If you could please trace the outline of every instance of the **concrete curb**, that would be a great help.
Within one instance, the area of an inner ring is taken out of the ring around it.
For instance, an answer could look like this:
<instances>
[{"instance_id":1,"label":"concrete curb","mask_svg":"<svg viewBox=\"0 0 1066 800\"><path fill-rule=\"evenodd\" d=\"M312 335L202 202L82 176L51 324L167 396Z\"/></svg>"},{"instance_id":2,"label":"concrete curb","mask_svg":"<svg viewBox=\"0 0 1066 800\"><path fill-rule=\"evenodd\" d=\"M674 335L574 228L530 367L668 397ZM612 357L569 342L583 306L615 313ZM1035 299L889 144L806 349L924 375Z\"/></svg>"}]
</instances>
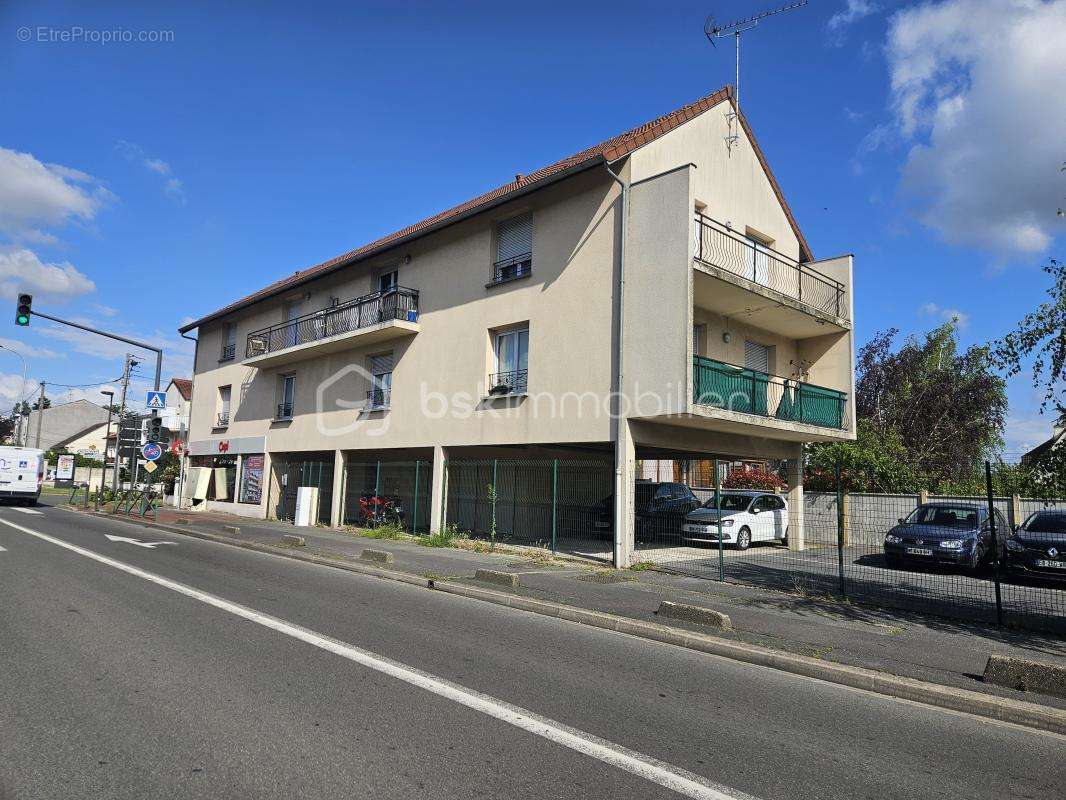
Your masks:
<instances>
[{"instance_id":1,"label":"concrete curb","mask_svg":"<svg viewBox=\"0 0 1066 800\"><path fill-rule=\"evenodd\" d=\"M360 558L364 560L378 562L376 563L390 564L394 563L394 556L391 552L366 548L361 551Z\"/></svg>"},{"instance_id":2,"label":"concrete curb","mask_svg":"<svg viewBox=\"0 0 1066 800\"><path fill-rule=\"evenodd\" d=\"M223 530L229 533L234 534L239 534L241 529L237 526L233 525L223 525Z\"/></svg>"},{"instance_id":3,"label":"concrete curb","mask_svg":"<svg viewBox=\"0 0 1066 800\"><path fill-rule=\"evenodd\" d=\"M519 584L519 576L514 573L485 569L476 569L474 579L483 582L490 583L511 588L518 588Z\"/></svg>"},{"instance_id":4,"label":"concrete curb","mask_svg":"<svg viewBox=\"0 0 1066 800\"><path fill-rule=\"evenodd\" d=\"M282 542L287 545L301 547L306 546L306 541L304 537L298 535L288 534L284 534L282 537ZM230 531L233 526L223 526L225 530ZM232 532L239 532L239 528L235 528Z\"/></svg>"},{"instance_id":5,"label":"concrete curb","mask_svg":"<svg viewBox=\"0 0 1066 800\"><path fill-rule=\"evenodd\" d=\"M725 613L703 607L666 601L661 601L659 608L656 613L658 616L703 624L723 630L732 630L731 618Z\"/></svg>"},{"instance_id":6,"label":"concrete curb","mask_svg":"<svg viewBox=\"0 0 1066 800\"><path fill-rule=\"evenodd\" d=\"M983 675L985 682L1023 691L1036 691L1060 697L1066 697L1066 667L997 654L993 654L989 658Z\"/></svg>"},{"instance_id":7,"label":"concrete curb","mask_svg":"<svg viewBox=\"0 0 1066 800\"><path fill-rule=\"evenodd\" d=\"M940 685L859 667L850 666L687 631L655 623L500 592L450 581L438 581L411 574L350 561L343 561L234 539L192 529L181 529L161 523L118 520L130 524L160 529L169 532L403 583L500 605L689 649L724 658L765 667L891 697L1059 734L1066 735L1066 711L1029 702L999 697L969 690ZM115 519L109 515L65 507L69 510Z\"/></svg>"}]
</instances>

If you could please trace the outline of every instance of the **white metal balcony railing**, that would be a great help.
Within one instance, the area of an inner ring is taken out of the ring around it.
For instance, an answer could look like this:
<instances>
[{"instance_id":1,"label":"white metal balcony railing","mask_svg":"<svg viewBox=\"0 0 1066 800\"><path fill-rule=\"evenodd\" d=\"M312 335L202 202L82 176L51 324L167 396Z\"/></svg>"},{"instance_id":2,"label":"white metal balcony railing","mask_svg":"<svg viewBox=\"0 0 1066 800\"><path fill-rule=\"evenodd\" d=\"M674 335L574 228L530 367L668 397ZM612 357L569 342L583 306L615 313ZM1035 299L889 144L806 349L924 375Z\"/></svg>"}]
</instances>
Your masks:
<instances>
[{"instance_id":1,"label":"white metal balcony railing","mask_svg":"<svg viewBox=\"0 0 1066 800\"><path fill-rule=\"evenodd\" d=\"M809 266L738 234L723 224L701 214L695 216L694 259L718 268L758 285L790 297L811 308L844 319L848 316L845 287L841 282L827 276Z\"/></svg>"},{"instance_id":2,"label":"white metal balcony railing","mask_svg":"<svg viewBox=\"0 0 1066 800\"><path fill-rule=\"evenodd\" d=\"M312 342L394 320L417 321L419 292L405 287L397 287L384 292L376 292L301 316L295 319L252 332L247 337L246 358L261 356L291 347Z\"/></svg>"}]
</instances>

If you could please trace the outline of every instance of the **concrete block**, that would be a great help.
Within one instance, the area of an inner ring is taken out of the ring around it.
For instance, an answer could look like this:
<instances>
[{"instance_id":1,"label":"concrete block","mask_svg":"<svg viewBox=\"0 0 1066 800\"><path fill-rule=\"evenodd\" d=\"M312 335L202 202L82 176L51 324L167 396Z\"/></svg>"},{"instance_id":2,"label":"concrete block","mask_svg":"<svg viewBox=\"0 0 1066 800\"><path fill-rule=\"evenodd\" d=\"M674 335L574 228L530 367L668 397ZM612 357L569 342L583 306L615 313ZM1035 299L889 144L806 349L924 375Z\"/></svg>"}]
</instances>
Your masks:
<instances>
[{"instance_id":1,"label":"concrete block","mask_svg":"<svg viewBox=\"0 0 1066 800\"><path fill-rule=\"evenodd\" d=\"M306 541L304 537L298 535L286 534L282 536L282 543L293 546L306 546Z\"/></svg>"},{"instance_id":2,"label":"concrete block","mask_svg":"<svg viewBox=\"0 0 1066 800\"><path fill-rule=\"evenodd\" d=\"M660 616L698 623L724 630L733 630L730 618L727 614L702 607L666 601L662 601L656 613Z\"/></svg>"},{"instance_id":3,"label":"concrete block","mask_svg":"<svg viewBox=\"0 0 1066 800\"><path fill-rule=\"evenodd\" d=\"M360 559L386 564L390 564L394 563L394 556L392 552L371 549L367 549L363 549L360 555Z\"/></svg>"},{"instance_id":4,"label":"concrete block","mask_svg":"<svg viewBox=\"0 0 1066 800\"><path fill-rule=\"evenodd\" d=\"M510 588L517 588L519 585L519 574L493 570L479 569L475 573L475 580L503 586Z\"/></svg>"},{"instance_id":5,"label":"concrete block","mask_svg":"<svg viewBox=\"0 0 1066 800\"><path fill-rule=\"evenodd\" d=\"M983 676L984 682L1024 691L1031 691L1066 698L1066 666L1055 665L995 654L989 657Z\"/></svg>"},{"instance_id":6,"label":"concrete block","mask_svg":"<svg viewBox=\"0 0 1066 800\"><path fill-rule=\"evenodd\" d=\"M240 533L240 527L233 525L224 525L223 530L229 533L236 534Z\"/></svg>"}]
</instances>

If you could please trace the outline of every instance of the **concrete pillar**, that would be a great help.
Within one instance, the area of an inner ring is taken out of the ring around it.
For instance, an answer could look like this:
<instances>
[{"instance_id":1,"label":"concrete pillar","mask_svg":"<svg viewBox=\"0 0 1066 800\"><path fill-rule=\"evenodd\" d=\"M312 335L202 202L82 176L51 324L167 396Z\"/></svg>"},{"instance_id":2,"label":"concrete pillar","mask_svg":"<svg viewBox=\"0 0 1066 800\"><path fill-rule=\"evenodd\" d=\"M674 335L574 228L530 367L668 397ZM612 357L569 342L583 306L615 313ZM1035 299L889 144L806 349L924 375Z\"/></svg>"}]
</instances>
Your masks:
<instances>
[{"instance_id":1,"label":"concrete pillar","mask_svg":"<svg viewBox=\"0 0 1066 800\"><path fill-rule=\"evenodd\" d=\"M262 494L260 510L263 519L275 519L276 515L272 501L276 492L281 488L277 485L277 481L274 471L273 459L269 452L264 452L264 473Z\"/></svg>"},{"instance_id":2,"label":"concrete pillar","mask_svg":"<svg viewBox=\"0 0 1066 800\"><path fill-rule=\"evenodd\" d=\"M627 569L633 562L635 546L634 538L635 526L634 503L636 468L635 447L628 419L622 419L617 422L620 446L616 451L614 498L615 502L614 517L614 533L615 537L613 560L616 569Z\"/></svg>"},{"instance_id":3,"label":"concrete pillar","mask_svg":"<svg viewBox=\"0 0 1066 800\"><path fill-rule=\"evenodd\" d=\"M919 491L919 500L918 498L919 505L923 505L929 502L929 494L928 490L924 489Z\"/></svg>"},{"instance_id":4,"label":"concrete pillar","mask_svg":"<svg viewBox=\"0 0 1066 800\"><path fill-rule=\"evenodd\" d=\"M793 458L788 461L789 489L788 495L789 513L788 546L790 550L801 551L805 549L804 498L803 480L804 473L803 445L797 445L796 452Z\"/></svg>"},{"instance_id":5,"label":"concrete pillar","mask_svg":"<svg viewBox=\"0 0 1066 800\"><path fill-rule=\"evenodd\" d=\"M1021 499L1020 495L1014 494L1011 498L1009 509L1008 524L1013 528L1021 525L1023 521Z\"/></svg>"},{"instance_id":6,"label":"concrete pillar","mask_svg":"<svg viewBox=\"0 0 1066 800\"><path fill-rule=\"evenodd\" d=\"M433 459L430 502L430 533L438 533L447 525L446 512L446 496L447 488L446 463L447 455L446 450L442 446L436 445L433 450Z\"/></svg>"},{"instance_id":7,"label":"concrete pillar","mask_svg":"<svg viewBox=\"0 0 1066 800\"><path fill-rule=\"evenodd\" d=\"M345 500L344 494L346 485L346 461L343 450L335 450L330 517L330 526L336 528L342 526Z\"/></svg>"},{"instance_id":8,"label":"concrete pillar","mask_svg":"<svg viewBox=\"0 0 1066 800\"><path fill-rule=\"evenodd\" d=\"M851 542L851 519L850 496L846 491L841 494L842 501L843 533L843 540L844 546L850 546Z\"/></svg>"}]
</instances>

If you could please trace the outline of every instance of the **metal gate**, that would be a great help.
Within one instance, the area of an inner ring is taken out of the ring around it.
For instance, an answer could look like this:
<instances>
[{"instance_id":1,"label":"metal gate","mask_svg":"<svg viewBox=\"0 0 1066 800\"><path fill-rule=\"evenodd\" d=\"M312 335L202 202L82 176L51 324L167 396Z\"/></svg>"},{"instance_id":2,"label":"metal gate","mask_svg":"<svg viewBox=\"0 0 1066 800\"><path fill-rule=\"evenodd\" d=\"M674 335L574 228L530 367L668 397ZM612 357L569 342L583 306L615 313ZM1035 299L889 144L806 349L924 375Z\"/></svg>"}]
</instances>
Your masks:
<instances>
[{"instance_id":1,"label":"metal gate","mask_svg":"<svg viewBox=\"0 0 1066 800\"><path fill-rule=\"evenodd\" d=\"M271 503L276 519L290 521L295 520L297 489L304 486L318 487L319 493L319 505L317 519L320 524L329 525L332 502L334 463L333 454L327 456L311 456L296 458L273 457L273 477Z\"/></svg>"}]
</instances>

